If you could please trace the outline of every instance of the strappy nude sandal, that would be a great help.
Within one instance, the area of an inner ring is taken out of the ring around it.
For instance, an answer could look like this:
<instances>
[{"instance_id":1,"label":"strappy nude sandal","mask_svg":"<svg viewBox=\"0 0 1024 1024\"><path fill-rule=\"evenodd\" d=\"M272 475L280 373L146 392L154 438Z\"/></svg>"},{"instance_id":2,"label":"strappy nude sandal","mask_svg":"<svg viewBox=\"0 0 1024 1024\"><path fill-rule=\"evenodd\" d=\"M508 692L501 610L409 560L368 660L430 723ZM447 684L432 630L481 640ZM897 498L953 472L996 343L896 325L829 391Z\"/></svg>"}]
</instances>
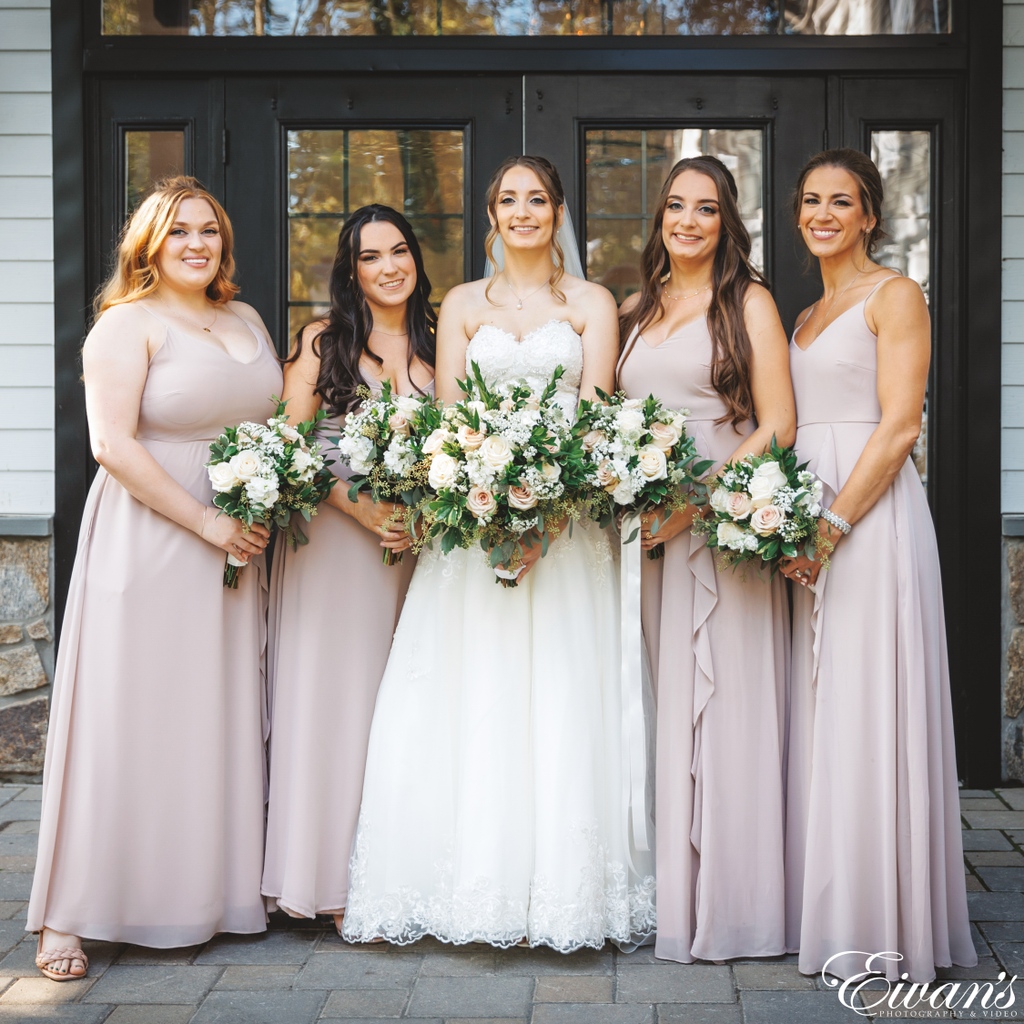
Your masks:
<instances>
[{"instance_id":1,"label":"strappy nude sandal","mask_svg":"<svg viewBox=\"0 0 1024 1024\"><path fill-rule=\"evenodd\" d=\"M82 979L87 975L89 964L88 958L82 949L69 947L42 950L43 932L39 934L35 964L42 974L53 981L59 982ZM69 971L61 972L52 969L51 965L64 960L74 961L79 960L85 968L81 974L73 974Z\"/></svg>"}]
</instances>

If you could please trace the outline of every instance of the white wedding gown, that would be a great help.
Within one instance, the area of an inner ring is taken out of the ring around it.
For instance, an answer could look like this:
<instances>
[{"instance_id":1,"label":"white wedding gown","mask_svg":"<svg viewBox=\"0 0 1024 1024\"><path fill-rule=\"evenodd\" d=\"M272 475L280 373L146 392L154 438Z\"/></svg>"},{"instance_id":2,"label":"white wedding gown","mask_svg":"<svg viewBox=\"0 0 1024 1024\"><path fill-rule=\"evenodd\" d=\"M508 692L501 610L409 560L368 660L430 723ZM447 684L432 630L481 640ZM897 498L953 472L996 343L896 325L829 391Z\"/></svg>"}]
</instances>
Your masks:
<instances>
[{"instance_id":1,"label":"white wedding gown","mask_svg":"<svg viewBox=\"0 0 1024 1024\"><path fill-rule=\"evenodd\" d=\"M523 940L565 952L586 946L600 948L608 938L626 947L649 939L655 927L653 856L632 849L623 783L617 557L604 530L578 526L553 541L548 553L513 590L501 587L479 546L442 556L436 546L419 557L378 695L371 731L359 823L353 850L344 936L357 942L379 937L404 945L428 934L453 943L480 941L506 948ZM481 327L468 345L467 362L476 361L489 385L521 378L541 389L559 364L565 369L557 396L571 416L575 409L583 364L582 341L566 321L552 321L521 339L491 325Z\"/></svg>"}]
</instances>

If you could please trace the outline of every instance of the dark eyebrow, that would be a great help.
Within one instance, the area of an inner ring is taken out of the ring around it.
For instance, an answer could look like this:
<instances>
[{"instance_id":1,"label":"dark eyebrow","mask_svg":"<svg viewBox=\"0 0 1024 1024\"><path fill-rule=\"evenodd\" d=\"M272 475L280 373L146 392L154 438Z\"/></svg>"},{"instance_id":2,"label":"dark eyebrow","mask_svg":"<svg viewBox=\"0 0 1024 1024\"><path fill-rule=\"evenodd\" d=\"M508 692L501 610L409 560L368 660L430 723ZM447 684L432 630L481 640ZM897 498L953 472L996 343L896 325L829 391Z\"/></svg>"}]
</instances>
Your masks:
<instances>
[{"instance_id":1,"label":"dark eyebrow","mask_svg":"<svg viewBox=\"0 0 1024 1024\"><path fill-rule=\"evenodd\" d=\"M719 204L719 199L715 198L697 199L698 204L712 203ZM674 199L679 201L683 201L682 197L673 194L669 196L667 201Z\"/></svg>"},{"instance_id":2,"label":"dark eyebrow","mask_svg":"<svg viewBox=\"0 0 1024 1024\"><path fill-rule=\"evenodd\" d=\"M210 219L201 226L204 228L212 226L219 226L218 222L214 219ZM172 225L172 227L179 226L188 226L188 222L179 220L175 220Z\"/></svg>"},{"instance_id":3,"label":"dark eyebrow","mask_svg":"<svg viewBox=\"0 0 1024 1024\"><path fill-rule=\"evenodd\" d=\"M402 240L391 247L388 251L393 252L397 249L403 247L408 247L409 243L403 238ZM373 249L361 249L358 254L359 256L373 254L379 254L381 250Z\"/></svg>"},{"instance_id":4,"label":"dark eyebrow","mask_svg":"<svg viewBox=\"0 0 1024 1024\"><path fill-rule=\"evenodd\" d=\"M547 189L534 189L536 190L531 190L526 194L531 195L541 195L548 197ZM503 190L499 193L499 197L506 195L516 195L515 190L507 189L508 190Z\"/></svg>"}]
</instances>

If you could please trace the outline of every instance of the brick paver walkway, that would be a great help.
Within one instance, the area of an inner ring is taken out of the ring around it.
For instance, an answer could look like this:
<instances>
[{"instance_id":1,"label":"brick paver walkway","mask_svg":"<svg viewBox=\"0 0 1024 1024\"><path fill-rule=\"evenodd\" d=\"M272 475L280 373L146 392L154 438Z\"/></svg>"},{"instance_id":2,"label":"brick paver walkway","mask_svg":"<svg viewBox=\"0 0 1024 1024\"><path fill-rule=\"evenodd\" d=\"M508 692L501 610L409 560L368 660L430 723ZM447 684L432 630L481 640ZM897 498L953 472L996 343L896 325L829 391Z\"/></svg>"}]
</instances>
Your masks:
<instances>
[{"instance_id":1,"label":"brick paver walkway","mask_svg":"<svg viewBox=\"0 0 1024 1024\"><path fill-rule=\"evenodd\" d=\"M275 914L267 934L250 937L221 936L200 947L163 951L102 943L84 944L92 962L89 978L55 985L34 969L35 939L22 931L35 851L39 786L6 785L0 793L0 1021L55 1021L91 1024L305 1024L320 1020L341 1020L353 1024L401 1020L425 1024L820 1024L866 1019L843 1007L820 979L799 975L793 956L764 961L685 965L656 961L649 949L625 955L610 948L565 956L541 950L496 951L480 945L453 948L428 939L408 947L345 945L325 921L303 923ZM975 970L942 972L945 977L995 981L1001 970L1024 977L1024 788L962 792L966 870L975 941L981 961ZM1013 1008L1002 1011L1003 1019L1024 1019L1024 985ZM957 1015L969 1019L997 1019L1001 1014L976 1008ZM926 1015L918 1009L905 1018Z\"/></svg>"}]
</instances>

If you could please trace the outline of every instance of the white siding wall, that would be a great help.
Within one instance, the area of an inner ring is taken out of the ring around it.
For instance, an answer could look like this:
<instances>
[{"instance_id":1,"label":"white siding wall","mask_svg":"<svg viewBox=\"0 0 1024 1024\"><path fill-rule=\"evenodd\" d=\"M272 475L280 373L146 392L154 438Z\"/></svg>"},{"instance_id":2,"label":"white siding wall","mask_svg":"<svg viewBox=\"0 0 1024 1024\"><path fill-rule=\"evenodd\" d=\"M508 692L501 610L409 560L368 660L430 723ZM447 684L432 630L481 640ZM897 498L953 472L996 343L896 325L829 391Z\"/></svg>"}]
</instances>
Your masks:
<instances>
[{"instance_id":1,"label":"white siding wall","mask_svg":"<svg viewBox=\"0 0 1024 1024\"><path fill-rule=\"evenodd\" d=\"M52 514L54 510L54 380L52 168L49 0L0 0L0 514Z\"/></svg>"}]
</instances>

